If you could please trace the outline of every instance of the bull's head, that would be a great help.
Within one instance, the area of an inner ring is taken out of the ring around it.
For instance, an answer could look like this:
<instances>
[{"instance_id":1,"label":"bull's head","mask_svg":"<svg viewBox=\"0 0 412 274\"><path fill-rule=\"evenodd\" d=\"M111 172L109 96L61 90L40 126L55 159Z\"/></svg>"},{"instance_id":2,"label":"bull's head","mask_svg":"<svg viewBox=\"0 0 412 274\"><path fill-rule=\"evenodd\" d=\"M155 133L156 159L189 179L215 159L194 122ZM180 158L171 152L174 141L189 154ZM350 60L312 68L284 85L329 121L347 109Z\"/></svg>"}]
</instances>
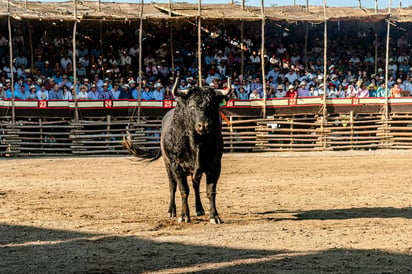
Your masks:
<instances>
[{"instance_id":1,"label":"bull's head","mask_svg":"<svg viewBox=\"0 0 412 274\"><path fill-rule=\"evenodd\" d=\"M190 87L186 90L177 90L177 80L172 90L174 95L178 98L178 103L176 109L177 112L181 112L185 117L185 121L187 121L189 130L194 130L199 135L205 135L220 127L220 120L219 105L229 93L231 89L230 79L229 77L227 88L226 90L219 89L215 89L208 87Z\"/></svg>"}]
</instances>

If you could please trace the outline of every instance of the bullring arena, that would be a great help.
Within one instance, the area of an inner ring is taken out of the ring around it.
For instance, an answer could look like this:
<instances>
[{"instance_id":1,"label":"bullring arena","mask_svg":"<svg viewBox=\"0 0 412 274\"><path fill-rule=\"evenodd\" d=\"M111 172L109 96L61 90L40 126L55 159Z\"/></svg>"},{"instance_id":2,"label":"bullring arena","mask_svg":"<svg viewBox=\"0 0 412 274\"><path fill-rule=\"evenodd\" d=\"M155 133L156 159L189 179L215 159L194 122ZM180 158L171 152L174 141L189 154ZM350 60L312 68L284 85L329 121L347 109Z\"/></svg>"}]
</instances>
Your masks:
<instances>
[{"instance_id":1,"label":"bullring arena","mask_svg":"<svg viewBox=\"0 0 412 274\"><path fill-rule=\"evenodd\" d=\"M224 224L212 226L206 216L192 218L191 224L180 224L166 217L168 196L168 188L166 174L161 160L150 163L139 162L131 157L48 158L1 160L2 174L0 181L0 232L0 268L3 273L189 273L197 272L206 273L412 273L412 196L409 164L412 154L411 150L379 150L371 151L252 153L224 154L222 174L218 186L217 206ZM206 208L205 185L202 181L201 194ZM193 195L191 195L191 208L193 213Z\"/></svg>"},{"instance_id":2,"label":"bullring arena","mask_svg":"<svg viewBox=\"0 0 412 274\"><path fill-rule=\"evenodd\" d=\"M365 98L351 97L304 96L249 100L230 98L222 108L222 128L225 145L222 172L217 188L217 205L223 224L210 225L208 216L195 217L193 190L190 196L191 223L178 223L176 218L167 218L169 188L162 160L150 163L138 161L127 155L121 144L122 137L129 133L135 143L146 149L158 148L161 117L174 105L173 99L146 100L139 97L78 99L76 92L66 98L28 100L14 89L27 87L15 77L9 77L3 67L2 86L11 85L0 104L0 273L412 273L412 199L410 163L412 155L412 90L398 98L386 96ZM171 42L164 53L172 71L181 48L186 46L177 34L191 34L187 57L202 56L202 44L206 39L218 53L219 46L210 39L220 38L219 44L236 46L241 61L233 71L243 76L257 72L264 76L268 67L244 64L245 48L253 55L252 48L242 47L234 37L216 36L222 25L235 29L241 41L256 39L253 50L265 52L265 41L274 50L283 48L270 42L281 37L292 52L301 48L302 59L308 68L309 48L323 60L323 71L313 79L325 92L329 81L334 79L335 66L328 66L329 49L342 48L335 38L345 28L354 38L352 27L358 30L367 51L380 63L372 68L369 57L360 76L364 81L375 79L389 87L389 58L404 53L393 42L410 30L412 19L411 7L392 9L368 9L343 7L327 7L302 6L257 8L233 3L200 6L183 3L112 3L97 1L36 2L31 1L8 1L1 7L4 37L0 52L10 68L20 49L30 57L31 66L19 72L33 77L29 82L36 79L41 86L51 82L44 57L60 60L60 54L84 52L86 45L95 50L95 61L74 58L73 70L63 69L73 83L88 83L86 76L98 82L107 79L127 90L133 82L142 85L142 52L163 48L163 42ZM98 67L101 45L105 56L114 45L118 53L127 54L121 40L133 41L126 49L133 49L134 60L127 64ZM205 209L208 205L204 179L201 185L201 195ZM59 38L63 33L65 48L58 43L50 47L51 37ZM287 58L281 62L284 72L293 70ZM358 46L358 39L340 39L345 44ZM33 66L35 55L42 66ZM77 70L77 65L88 67L88 71ZM199 69L198 79L207 78ZM182 207L177 194L177 211ZM62 75L67 91L70 87Z\"/></svg>"}]
</instances>

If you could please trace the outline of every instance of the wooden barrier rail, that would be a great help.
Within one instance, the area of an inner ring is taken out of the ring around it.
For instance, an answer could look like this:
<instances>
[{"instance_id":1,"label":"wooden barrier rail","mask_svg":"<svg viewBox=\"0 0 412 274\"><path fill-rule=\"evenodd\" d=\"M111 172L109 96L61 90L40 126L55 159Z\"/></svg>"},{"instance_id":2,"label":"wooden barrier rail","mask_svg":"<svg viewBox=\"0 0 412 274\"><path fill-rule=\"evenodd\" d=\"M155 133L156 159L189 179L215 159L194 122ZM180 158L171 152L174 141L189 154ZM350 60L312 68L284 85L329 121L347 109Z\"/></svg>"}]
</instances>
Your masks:
<instances>
[{"instance_id":1,"label":"wooden barrier rail","mask_svg":"<svg viewBox=\"0 0 412 274\"><path fill-rule=\"evenodd\" d=\"M403 148L412 148L412 116L402 115L390 121L386 124L382 122L381 113L369 114L359 114L349 113L330 116L328 121L323 122L317 114L307 115L294 114L274 116L266 119L254 117L235 117L229 116L230 123L223 122L222 129L226 152L263 151L311 151L356 149ZM50 118L41 119L19 120L16 124L12 124L8 119L3 119L0 125L1 138L0 143L0 156L46 156L69 155L127 155L121 144L122 137L128 132L132 137L134 142L144 149L159 149L161 121L159 117L147 117L139 122L126 117L114 119L110 116L92 119L81 120L76 124L70 119L62 119L54 120Z\"/></svg>"},{"instance_id":2,"label":"wooden barrier rail","mask_svg":"<svg viewBox=\"0 0 412 274\"><path fill-rule=\"evenodd\" d=\"M412 149L412 98L393 98L388 120L383 116L379 98L356 100L356 104L348 105L348 100L328 99L328 116L323 118L318 107L314 107L319 98L309 98L311 100L299 99L296 106L287 106L284 99L268 100L268 104L273 106L266 119L260 118L261 112L255 106L261 106L262 101L234 101L228 106L221 108L227 118L222 121L222 130L225 146L225 152L238 152L251 151L255 152L276 151L307 151L361 149ZM162 108L158 101L154 108L151 101L145 102L145 108L138 122L133 108L128 110L126 106L134 105L136 100L115 102L112 108L97 107L90 110L90 103L98 106L99 102L82 102L83 109L80 120L75 123L72 113L55 108L44 110L28 108L17 109L16 123L13 123L9 112L5 108L0 119L0 156L47 156L70 155L127 155L121 144L122 138L128 131L135 143L144 149L159 149L161 118L168 109ZM72 102L51 102L55 107L59 104L72 108ZM123 105L118 112L113 112L116 105ZM6 101L0 101L0 110ZM286 104L276 109L276 104ZM369 105L364 102L374 102Z\"/></svg>"}]
</instances>

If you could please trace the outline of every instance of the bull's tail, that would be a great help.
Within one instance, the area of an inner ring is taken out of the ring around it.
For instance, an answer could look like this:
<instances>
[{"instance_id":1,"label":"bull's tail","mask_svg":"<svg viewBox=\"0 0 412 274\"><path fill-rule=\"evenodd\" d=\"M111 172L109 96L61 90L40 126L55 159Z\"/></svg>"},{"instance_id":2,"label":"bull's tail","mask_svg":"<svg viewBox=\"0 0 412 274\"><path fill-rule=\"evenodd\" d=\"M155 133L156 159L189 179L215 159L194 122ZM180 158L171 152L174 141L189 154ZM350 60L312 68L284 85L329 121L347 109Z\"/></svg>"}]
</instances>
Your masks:
<instances>
[{"instance_id":1,"label":"bull's tail","mask_svg":"<svg viewBox=\"0 0 412 274\"><path fill-rule=\"evenodd\" d=\"M130 134L127 134L127 136L125 136L124 135L122 144L127 151L136 157L141 159L142 160L147 160L151 162L156 160L160 158L161 156L161 151L160 149L154 150L143 150L134 145L131 138Z\"/></svg>"}]
</instances>

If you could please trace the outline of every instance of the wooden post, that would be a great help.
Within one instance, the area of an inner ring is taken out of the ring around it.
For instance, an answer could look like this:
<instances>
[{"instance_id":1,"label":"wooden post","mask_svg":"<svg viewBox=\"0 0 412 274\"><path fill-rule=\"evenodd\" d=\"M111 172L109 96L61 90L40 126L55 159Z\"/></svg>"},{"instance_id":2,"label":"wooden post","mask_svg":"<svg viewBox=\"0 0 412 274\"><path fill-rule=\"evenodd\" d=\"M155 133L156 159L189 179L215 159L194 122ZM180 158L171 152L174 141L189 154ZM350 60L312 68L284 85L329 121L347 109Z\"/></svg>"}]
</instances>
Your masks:
<instances>
[{"instance_id":1,"label":"wooden post","mask_svg":"<svg viewBox=\"0 0 412 274\"><path fill-rule=\"evenodd\" d=\"M14 81L13 62L13 52L12 35L11 18L10 11L10 7L9 0L7 1L8 17L8 28L9 36L8 34L9 42L9 61L11 80L10 78L11 87L10 85L12 97L12 123L14 124L16 120L15 113L15 98Z\"/></svg>"},{"instance_id":2,"label":"wooden post","mask_svg":"<svg viewBox=\"0 0 412 274\"><path fill-rule=\"evenodd\" d=\"M241 44L241 72L240 72L243 77L244 73L244 40L243 42L244 38L244 22L242 19L241 24L241 38L240 36Z\"/></svg>"},{"instance_id":3,"label":"wooden post","mask_svg":"<svg viewBox=\"0 0 412 274\"><path fill-rule=\"evenodd\" d=\"M240 73L243 77L244 73L244 22L241 18L241 28L240 32L241 32L240 36L241 54L241 69ZM242 12L245 8L245 0L242 0Z\"/></svg>"},{"instance_id":4,"label":"wooden post","mask_svg":"<svg viewBox=\"0 0 412 274\"><path fill-rule=\"evenodd\" d=\"M105 52L104 53L103 40L103 22L104 21L100 20L99 29L99 40L100 44L101 56L104 56ZM101 68L103 80L105 77L105 70L103 68L103 63L102 61Z\"/></svg>"},{"instance_id":5,"label":"wooden post","mask_svg":"<svg viewBox=\"0 0 412 274\"><path fill-rule=\"evenodd\" d=\"M232 114L229 118L230 123L229 127L230 137L231 135L230 141L231 139L230 146L230 151L233 152L234 152L233 144L234 140L233 135L233 118Z\"/></svg>"},{"instance_id":6,"label":"wooden post","mask_svg":"<svg viewBox=\"0 0 412 274\"><path fill-rule=\"evenodd\" d=\"M75 124L79 124L79 113L78 108L77 91L76 87L77 83L77 70L76 49L76 43L77 23L77 0L74 0L74 21L73 32L72 43L73 51L72 55L73 67L73 97L75 101L75 111L74 115Z\"/></svg>"},{"instance_id":7,"label":"wooden post","mask_svg":"<svg viewBox=\"0 0 412 274\"><path fill-rule=\"evenodd\" d=\"M388 103L389 99L388 98L389 96L388 87L389 71L388 73L389 60L389 56L390 36L390 22L388 19L387 24L387 28L386 47L386 51L385 70L385 116L386 124L387 124L389 117L389 112L388 107L389 109ZM389 0L388 13L390 17L391 11L392 0Z\"/></svg>"},{"instance_id":8,"label":"wooden post","mask_svg":"<svg viewBox=\"0 0 412 274\"><path fill-rule=\"evenodd\" d=\"M266 99L267 93L266 89L265 60L265 56L264 58L265 52L265 24L264 5L264 0L261 0L261 18L262 22L261 29L261 70L262 77L263 91L263 109L262 114L263 118L266 118Z\"/></svg>"},{"instance_id":9,"label":"wooden post","mask_svg":"<svg viewBox=\"0 0 412 274\"><path fill-rule=\"evenodd\" d=\"M375 34L375 55L374 68L374 72L376 76L377 73L377 67L378 51L378 36L376 32ZM375 25L375 32L376 30L376 23Z\"/></svg>"},{"instance_id":10,"label":"wooden post","mask_svg":"<svg viewBox=\"0 0 412 274\"><path fill-rule=\"evenodd\" d=\"M29 42L31 56L31 60L30 69L32 70L34 67L34 53L33 44L32 33L31 24L29 20L27 23L28 28Z\"/></svg>"},{"instance_id":11,"label":"wooden post","mask_svg":"<svg viewBox=\"0 0 412 274\"><path fill-rule=\"evenodd\" d=\"M324 66L323 83L324 87L323 102L323 112L322 110L323 118L323 122L326 123L327 107L327 102L326 104L327 98L327 88L326 84L327 70L328 69L327 64L327 45L328 47L327 38L327 26L326 7L326 0L323 0L324 12L324 21L325 19L324 26Z\"/></svg>"},{"instance_id":12,"label":"wooden post","mask_svg":"<svg viewBox=\"0 0 412 274\"><path fill-rule=\"evenodd\" d=\"M350 130L351 134L350 135L351 145L351 149L355 148L354 147L354 143L353 145L354 139L354 112L352 111L350 111Z\"/></svg>"},{"instance_id":13,"label":"wooden post","mask_svg":"<svg viewBox=\"0 0 412 274\"><path fill-rule=\"evenodd\" d=\"M201 42L201 0L198 0L198 76L199 80L198 83L199 87L202 87L203 83L202 82L202 61Z\"/></svg>"},{"instance_id":14,"label":"wooden post","mask_svg":"<svg viewBox=\"0 0 412 274\"><path fill-rule=\"evenodd\" d=\"M111 133L111 115L107 115L106 118L107 122L106 127L106 132L107 138L106 136L106 141L110 141L110 137L109 137ZM110 147L110 143L106 143L106 146Z\"/></svg>"},{"instance_id":15,"label":"wooden post","mask_svg":"<svg viewBox=\"0 0 412 274\"><path fill-rule=\"evenodd\" d=\"M40 144L43 144L40 146L40 150L42 151L44 147L43 145L45 142L45 136L43 136L43 129L42 118L40 118L38 119L39 129L39 135L40 141L39 139Z\"/></svg>"},{"instance_id":16,"label":"wooden post","mask_svg":"<svg viewBox=\"0 0 412 274\"><path fill-rule=\"evenodd\" d=\"M137 121L140 126L141 105L142 82L143 75L142 62L142 52L143 50L142 43L143 19L144 4L144 0L141 0L140 10L139 35L139 73L138 71L139 78L139 82L138 101L138 110L137 116L138 114L138 119Z\"/></svg>"},{"instance_id":17,"label":"wooden post","mask_svg":"<svg viewBox=\"0 0 412 274\"><path fill-rule=\"evenodd\" d=\"M305 54L304 58L305 66L305 70L308 71L308 56L307 52L309 51L307 51L308 45L308 38L309 24L310 23L306 22L306 28L305 37L304 54Z\"/></svg>"},{"instance_id":18,"label":"wooden post","mask_svg":"<svg viewBox=\"0 0 412 274\"><path fill-rule=\"evenodd\" d=\"M171 66L173 74L174 74L175 67L174 62L174 43L173 39L174 39L173 35L173 31L171 17L172 17L171 12L172 7L171 0L169 0L169 19L170 37L170 48Z\"/></svg>"}]
</instances>

